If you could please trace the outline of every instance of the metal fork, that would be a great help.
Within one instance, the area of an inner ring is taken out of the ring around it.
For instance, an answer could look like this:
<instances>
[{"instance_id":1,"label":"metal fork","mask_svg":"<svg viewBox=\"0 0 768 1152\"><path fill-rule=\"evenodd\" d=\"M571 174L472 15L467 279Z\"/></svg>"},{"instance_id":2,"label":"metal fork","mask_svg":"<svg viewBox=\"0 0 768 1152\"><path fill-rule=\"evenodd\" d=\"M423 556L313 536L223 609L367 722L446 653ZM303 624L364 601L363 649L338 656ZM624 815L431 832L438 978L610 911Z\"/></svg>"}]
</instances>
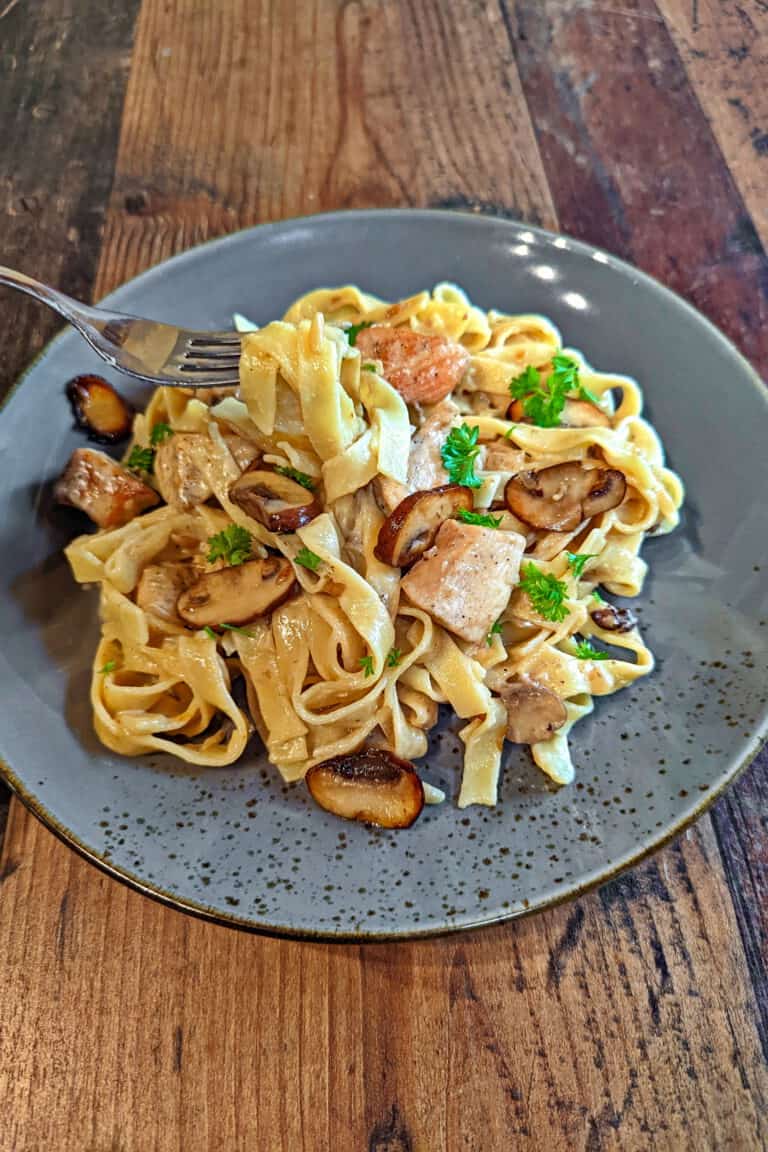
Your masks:
<instances>
[{"instance_id":1,"label":"metal fork","mask_svg":"<svg viewBox=\"0 0 768 1152\"><path fill-rule=\"evenodd\" d=\"M74 326L100 357L113 367L133 377L156 385L203 388L237 385L241 335L234 331L199 332L83 304L54 289L23 274L0 265L0 283L26 293L55 310Z\"/></svg>"}]
</instances>

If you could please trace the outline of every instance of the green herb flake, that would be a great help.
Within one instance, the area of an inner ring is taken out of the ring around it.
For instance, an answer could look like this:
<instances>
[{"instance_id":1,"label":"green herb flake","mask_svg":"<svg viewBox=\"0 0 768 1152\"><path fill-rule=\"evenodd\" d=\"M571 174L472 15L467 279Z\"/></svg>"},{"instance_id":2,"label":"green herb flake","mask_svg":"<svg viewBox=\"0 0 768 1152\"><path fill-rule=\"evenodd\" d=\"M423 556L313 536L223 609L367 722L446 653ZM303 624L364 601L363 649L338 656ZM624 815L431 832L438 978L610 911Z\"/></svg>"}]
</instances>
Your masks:
<instances>
[{"instance_id":1,"label":"green herb flake","mask_svg":"<svg viewBox=\"0 0 768 1152\"><path fill-rule=\"evenodd\" d=\"M103 667L99 669L99 674L104 675L111 673L116 670L117 666L117 662L115 660L111 660L105 663Z\"/></svg>"},{"instance_id":2,"label":"green herb flake","mask_svg":"<svg viewBox=\"0 0 768 1152\"><path fill-rule=\"evenodd\" d=\"M460 509L457 514L456 518L467 524L479 526L494 529L498 529L503 519L501 515L496 517L492 515L465 509Z\"/></svg>"},{"instance_id":3,"label":"green herb flake","mask_svg":"<svg viewBox=\"0 0 768 1152\"><path fill-rule=\"evenodd\" d=\"M523 570L521 579L518 586L527 595L534 610L541 616L549 621L560 623L568 617L569 610L565 603L568 593L567 585L553 575L545 573L533 563L528 563Z\"/></svg>"},{"instance_id":4,"label":"green herb flake","mask_svg":"<svg viewBox=\"0 0 768 1152\"><path fill-rule=\"evenodd\" d=\"M219 625L221 629L241 634L252 639L253 633L242 627L227 623L223 623Z\"/></svg>"},{"instance_id":5,"label":"green herb flake","mask_svg":"<svg viewBox=\"0 0 768 1152\"><path fill-rule=\"evenodd\" d=\"M215 640L213 641L218 642L219 638L216 632L209 626L204 626L203 630L209 638Z\"/></svg>"},{"instance_id":6,"label":"green herb flake","mask_svg":"<svg viewBox=\"0 0 768 1152\"><path fill-rule=\"evenodd\" d=\"M361 670L363 670L366 678L374 675L374 659L372 655L367 655L359 659Z\"/></svg>"},{"instance_id":7,"label":"green herb flake","mask_svg":"<svg viewBox=\"0 0 768 1152\"><path fill-rule=\"evenodd\" d=\"M313 572L317 571L322 562L322 558L304 546L294 558L295 562Z\"/></svg>"},{"instance_id":8,"label":"green herb flake","mask_svg":"<svg viewBox=\"0 0 768 1152\"><path fill-rule=\"evenodd\" d=\"M361 367L363 371L375 373L377 369L375 364L369 362L368 363L364 363Z\"/></svg>"},{"instance_id":9,"label":"green herb flake","mask_svg":"<svg viewBox=\"0 0 768 1152\"><path fill-rule=\"evenodd\" d=\"M132 448L126 463L127 468L133 471L152 474L154 466L154 449L147 447L143 447L137 444Z\"/></svg>"},{"instance_id":10,"label":"green herb flake","mask_svg":"<svg viewBox=\"0 0 768 1152\"><path fill-rule=\"evenodd\" d=\"M460 428L452 428L441 449L441 458L452 483L471 488L479 488L482 482L474 473L474 462L480 451L479 441L479 426L471 428L464 422Z\"/></svg>"},{"instance_id":11,"label":"green herb flake","mask_svg":"<svg viewBox=\"0 0 768 1152\"><path fill-rule=\"evenodd\" d=\"M591 594L594 599L599 603L606 603L600 592L598 588L593 589Z\"/></svg>"},{"instance_id":12,"label":"green herb flake","mask_svg":"<svg viewBox=\"0 0 768 1152\"><path fill-rule=\"evenodd\" d=\"M514 424L506 430L504 434L504 438L510 440L515 432L518 425Z\"/></svg>"},{"instance_id":13,"label":"green herb flake","mask_svg":"<svg viewBox=\"0 0 768 1152\"><path fill-rule=\"evenodd\" d=\"M390 650L386 659L386 663L388 667L393 668L399 664L402 657L402 653L400 649L394 648Z\"/></svg>"},{"instance_id":14,"label":"green herb flake","mask_svg":"<svg viewBox=\"0 0 768 1152\"><path fill-rule=\"evenodd\" d=\"M580 659L585 660L589 659L594 660L606 660L610 658L608 653L595 648L589 639L579 640L575 645L576 649L575 655Z\"/></svg>"},{"instance_id":15,"label":"green herb flake","mask_svg":"<svg viewBox=\"0 0 768 1152\"><path fill-rule=\"evenodd\" d=\"M277 466L276 472L291 479L309 491L314 492L315 488L315 484L312 477L305 473L299 470L289 466Z\"/></svg>"},{"instance_id":16,"label":"green herb flake","mask_svg":"<svg viewBox=\"0 0 768 1152\"><path fill-rule=\"evenodd\" d=\"M173 430L167 423L159 422L153 426L150 435L150 442L153 448L158 446L164 442L173 435Z\"/></svg>"},{"instance_id":17,"label":"green herb flake","mask_svg":"<svg viewBox=\"0 0 768 1152\"><path fill-rule=\"evenodd\" d=\"M252 549L252 538L250 533L239 525L233 523L221 532L209 538L207 542L209 547L208 562L212 563L223 558L229 566L236 566L242 564L250 558Z\"/></svg>"},{"instance_id":18,"label":"green herb flake","mask_svg":"<svg viewBox=\"0 0 768 1152\"><path fill-rule=\"evenodd\" d=\"M569 564L574 575L578 580L582 577L585 566L590 559L595 558L599 554L575 554L570 552L566 552Z\"/></svg>"},{"instance_id":19,"label":"green herb flake","mask_svg":"<svg viewBox=\"0 0 768 1152\"><path fill-rule=\"evenodd\" d=\"M486 638L486 644L490 647L493 641L494 635L500 634L502 630L502 622L500 617L493 623L489 632Z\"/></svg>"},{"instance_id":20,"label":"green herb flake","mask_svg":"<svg viewBox=\"0 0 768 1152\"><path fill-rule=\"evenodd\" d=\"M346 330L347 339L350 346L355 346L358 334L362 330L371 327L374 323L371 321L363 321L358 324L351 324Z\"/></svg>"}]
</instances>

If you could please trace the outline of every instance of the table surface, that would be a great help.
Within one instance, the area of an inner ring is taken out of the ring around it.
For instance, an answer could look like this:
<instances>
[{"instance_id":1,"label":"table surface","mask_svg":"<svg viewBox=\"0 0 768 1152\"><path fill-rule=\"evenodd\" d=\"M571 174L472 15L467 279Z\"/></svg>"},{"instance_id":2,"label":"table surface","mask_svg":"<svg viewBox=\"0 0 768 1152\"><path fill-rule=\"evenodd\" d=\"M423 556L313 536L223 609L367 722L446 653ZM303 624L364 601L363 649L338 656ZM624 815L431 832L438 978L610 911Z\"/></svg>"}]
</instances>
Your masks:
<instances>
[{"instance_id":1,"label":"table surface","mask_svg":"<svg viewBox=\"0 0 768 1152\"><path fill-rule=\"evenodd\" d=\"M136 894L88 866L12 800L0 860L0 1086L3 1148L117 1150L267 1149L271 1152L559 1149L762 1149L768 1145L768 762L764 755L696 826L641 866L589 896L531 919L459 937L398 945L330 946L256 937L187 918ZM768 4L763 0L302 0L296 3L262 0L0 0L0 199L2 259L85 299L97 298L154 263L205 239L267 220L336 208L403 205L459 208L511 216L584 238L634 262L688 298L730 336L765 377L768 366L768 85ZM22 296L2 295L0 385L5 389L57 328L57 319Z\"/></svg>"}]
</instances>

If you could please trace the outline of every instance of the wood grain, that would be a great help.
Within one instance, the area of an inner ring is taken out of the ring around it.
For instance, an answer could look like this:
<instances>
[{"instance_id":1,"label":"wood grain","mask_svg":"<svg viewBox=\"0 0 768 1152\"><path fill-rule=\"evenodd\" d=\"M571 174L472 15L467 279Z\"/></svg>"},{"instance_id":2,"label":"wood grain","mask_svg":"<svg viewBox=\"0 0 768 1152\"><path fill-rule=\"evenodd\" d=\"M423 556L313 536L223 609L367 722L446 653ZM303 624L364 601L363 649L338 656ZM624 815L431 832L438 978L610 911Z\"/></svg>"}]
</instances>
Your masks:
<instances>
[{"instance_id":1,"label":"wood grain","mask_svg":"<svg viewBox=\"0 0 768 1152\"><path fill-rule=\"evenodd\" d=\"M708 122L691 89L670 33L652 0L596 0L588 4L564 4L559 0L519 0L510 10L510 24L525 94L532 114L547 176L563 230L623 255L689 299L729 335L762 374L768 375L768 262L755 227L719 149Z\"/></svg>"},{"instance_id":2,"label":"wood grain","mask_svg":"<svg viewBox=\"0 0 768 1152\"><path fill-rule=\"evenodd\" d=\"M748 3L725 0L657 0L678 48L693 90L709 120L711 128L765 248L768 244L768 199L764 193L768 178L768 91L764 79L768 71L768 8L758 0Z\"/></svg>"},{"instance_id":3,"label":"wood grain","mask_svg":"<svg viewBox=\"0 0 768 1152\"><path fill-rule=\"evenodd\" d=\"M268 1148L273 1152L446 1150L523 1148L561 1150L612 1148L760 1149L768 1138L768 1080L732 909L720 879L717 849L708 825L635 872L575 904L524 922L464 937L395 946L325 946L255 938L177 915L101 876L15 807L9 826L0 893L0 945L4 994L0 1008L0 1097L4 1102L4 1138L9 1148L159 1149Z\"/></svg>"},{"instance_id":4,"label":"wood grain","mask_svg":"<svg viewBox=\"0 0 768 1152\"><path fill-rule=\"evenodd\" d=\"M140 1152L230 1148L302 1151L445 1152L506 1149L762 1149L768 1142L768 1081L761 1000L755 998L741 938L751 922L750 959L765 958L764 924L749 906L765 896L764 855L736 914L722 865L745 875L750 840L766 845L761 812L734 807L733 792L717 811L717 836L708 817L670 849L593 896L525 922L462 937L406 945L324 946L251 937L180 916L131 892L87 866L14 804L0 862L0 1093L5 1107L1 1144L25 1152L43 1147ZM726 230L749 217L688 86L659 11L646 4L615 5L653 26L629 54L600 6L520 3L515 11L475 0L447 4L313 0L294 6L232 0L144 0L140 13L115 178L96 281L97 294L193 242L259 220L344 205L453 204L510 212L554 226L557 209L566 228L633 256L695 296L709 275L710 301L760 359L760 304L747 298L762 259L756 250L732 250L721 301L714 301L713 270L726 241L710 220L694 223L678 209L683 177L639 123L634 102L654 88L647 73L661 52L652 116L697 116L706 133L689 154ZM668 197L649 202L641 186L657 161L670 168ZM688 231L659 251L665 228L644 216L661 206L666 227ZM606 102L626 120L626 141L608 125ZM600 75L592 82L583 57L591 49Z\"/></svg>"}]
</instances>

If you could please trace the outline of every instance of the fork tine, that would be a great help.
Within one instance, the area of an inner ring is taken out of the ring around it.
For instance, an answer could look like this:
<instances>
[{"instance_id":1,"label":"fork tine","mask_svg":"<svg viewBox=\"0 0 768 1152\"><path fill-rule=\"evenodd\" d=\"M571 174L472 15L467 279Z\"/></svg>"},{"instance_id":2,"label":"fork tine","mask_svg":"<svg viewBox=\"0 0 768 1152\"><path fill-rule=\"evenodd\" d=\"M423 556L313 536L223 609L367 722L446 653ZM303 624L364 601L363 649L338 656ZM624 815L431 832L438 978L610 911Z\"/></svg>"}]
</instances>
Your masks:
<instances>
[{"instance_id":1,"label":"fork tine","mask_svg":"<svg viewBox=\"0 0 768 1152\"><path fill-rule=\"evenodd\" d=\"M209 349L226 348L239 349L241 344L240 336L236 333L210 333L188 338L187 345L187 349Z\"/></svg>"},{"instance_id":2,"label":"fork tine","mask_svg":"<svg viewBox=\"0 0 768 1152\"><path fill-rule=\"evenodd\" d=\"M191 374L214 375L218 373L225 372L229 374L238 374L239 362L235 360L218 359L213 361L196 362L184 359L178 363L177 368L179 372Z\"/></svg>"}]
</instances>

